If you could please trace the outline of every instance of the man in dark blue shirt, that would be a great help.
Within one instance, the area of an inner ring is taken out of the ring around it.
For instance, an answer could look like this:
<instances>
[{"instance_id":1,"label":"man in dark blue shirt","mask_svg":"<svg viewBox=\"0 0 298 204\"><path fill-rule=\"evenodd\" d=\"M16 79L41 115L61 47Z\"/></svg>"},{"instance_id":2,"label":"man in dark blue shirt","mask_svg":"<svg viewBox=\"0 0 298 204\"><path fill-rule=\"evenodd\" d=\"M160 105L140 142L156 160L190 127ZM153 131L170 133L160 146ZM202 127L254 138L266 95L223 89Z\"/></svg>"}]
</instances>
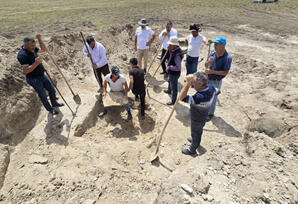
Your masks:
<instances>
[{"instance_id":1,"label":"man in dark blue shirt","mask_svg":"<svg viewBox=\"0 0 298 204\"><path fill-rule=\"evenodd\" d=\"M225 48L226 42L226 38L222 36L218 36L216 40L212 41L214 44L215 51L211 53L208 57L207 61L205 62L206 72L208 75L208 85L212 85L220 90L221 88L222 83L222 79L228 74L231 66L232 60L232 59L231 55L227 52ZM209 121L214 115L215 110L216 106L217 97L215 97L215 99L212 104L209 111L207 120Z\"/></svg>"},{"instance_id":2,"label":"man in dark blue shirt","mask_svg":"<svg viewBox=\"0 0 298 204\"><path fill-rule=\"evenodd\" d=\"M22 66L23 72L26 76L26 80L28 84L32 86L38 94L43 104L47 111L54 115L59 113L52 107L60 107L64 105L64 104L56 102L56 98L55 89L49 80L44 74L44 68L42 64L42 61L38 54L45 51L46 49L41 39L41 35L37 34L36 37L38 41L41 48L40 49L36 47L36 43L34 38L30 37L25 37L23 41L25 45L23 45L18 53L17 58ZM50 99L52 106L48 103L47 96L44 89L48 91Z\"/></svg>"},{"instance_id":3,"label":"man in dark blue shirt","mask_svg":"<svg viewBox=\"0 0 298 204\"><path fill-rule=\"evenodd\" d=\"M187 138L192 144L186 149L182 149L182 153L189 155L196 154L196 149L200 146L201 138L206 120L208 116L208 112L212 103L214 99L219 93L218 89L211 86L207 86L208 79L206 74L202 72L195 72L197 73L187 75L186 79L187 79L185 84L181 91L179 96L179 100L183 101L190 104L191 134L191 138ZM190 87L193 87L197 92L191 96L187 94Z\"/></svg>"}]
</instances>

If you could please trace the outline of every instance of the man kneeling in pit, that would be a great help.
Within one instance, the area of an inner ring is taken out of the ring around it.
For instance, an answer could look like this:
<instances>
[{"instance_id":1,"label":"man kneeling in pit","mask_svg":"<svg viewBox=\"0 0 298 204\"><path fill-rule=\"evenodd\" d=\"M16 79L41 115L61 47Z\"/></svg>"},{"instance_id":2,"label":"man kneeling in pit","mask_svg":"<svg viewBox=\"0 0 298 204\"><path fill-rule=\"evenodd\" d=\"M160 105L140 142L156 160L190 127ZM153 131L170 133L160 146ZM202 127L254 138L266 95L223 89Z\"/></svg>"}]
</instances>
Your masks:
<instances>
[{"instance_id":1,"label":"man kneeling in pit","mask_svg":"<svg viewBox=\"0 0 298 204\"><path fill-rule=\"evenodd\" d=\"M117 103L121 104L125 104L125 108L128 114L127 120L132 120L132 116L129 103L128 102L128 86L126 80L126 79L120 72L119 68L115 66L113 66L111 70L112 73L109 74L105 76L104 85L104 90L102 95L104 100L107 96L108 98L107 94L109 94L109 97L113 100L113 98L117 98ZM104 105L104 111L99 114L99 117L106 115L110 107L105 104ZM107 84L109 84L110 89L109 93L107 91ZM118 97L120 95L124 97Z\"/></svg>"}]
</instances>

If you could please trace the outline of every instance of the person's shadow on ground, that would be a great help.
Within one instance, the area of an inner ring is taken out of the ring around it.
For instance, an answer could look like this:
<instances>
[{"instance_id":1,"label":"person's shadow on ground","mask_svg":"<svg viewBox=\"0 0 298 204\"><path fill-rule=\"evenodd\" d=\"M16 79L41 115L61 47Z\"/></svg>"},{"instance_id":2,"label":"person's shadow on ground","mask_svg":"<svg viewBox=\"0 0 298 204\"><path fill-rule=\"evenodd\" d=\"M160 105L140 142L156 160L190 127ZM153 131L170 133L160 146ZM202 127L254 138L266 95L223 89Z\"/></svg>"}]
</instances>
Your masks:
<instances>
[{"instance_id":1,"label":"person's shadow on ground","mask_svg":"<svg viewBox=\"0 0 298 204\"><path fill-rule=\"evenodd\" d=\"M70 130L70 128L71 124L68 119L66 119L62 121L63 115L63 114L59 109L59 114L58 114L54 116L50 113L49 112L47 117L48 119L47 124L44 129L44 131L46 135L46 142L48 145L54 143L61 145L67 146L68 144L68 137L65 136L61 134L63 130L64 125L66 125L67 130L71 131Z\"/></svg>"},{"instance_id":2,"label":"person's shadow on ground","mask_svg":"<svg viewBox=\"0 0 298 204\"><path fill-rule=\"evenodd\" d=\"M226 122L225 121L223 118L214 116L211 121L217 128L217 130L204 129L204 131L213 132L215 132L223 134L230 137L242 137L242 134L238 131L232 126Z\"/></svg>"},{"instance_id":3,"label":"person's shadow on ground","mask_svg":"<svg viewBox=\"0 0 298 204\"><path fill-rule=\"evenodd\" d=\"M125 111L123 106L111 106L108 111L104 118L105 119L107 124L109 124L113 126L115 126L118 124L122 127L118 128L120 127L115 127L112 131L111 129L112 135L113 137L118 138L129 138L129 140L137 140L137 138L135 136L139 135L139 128L135 127L133 123L134 118L131 120L126 120L128 119L122 117L121 114L121 112Z\"/></svg>"}]
</instances>

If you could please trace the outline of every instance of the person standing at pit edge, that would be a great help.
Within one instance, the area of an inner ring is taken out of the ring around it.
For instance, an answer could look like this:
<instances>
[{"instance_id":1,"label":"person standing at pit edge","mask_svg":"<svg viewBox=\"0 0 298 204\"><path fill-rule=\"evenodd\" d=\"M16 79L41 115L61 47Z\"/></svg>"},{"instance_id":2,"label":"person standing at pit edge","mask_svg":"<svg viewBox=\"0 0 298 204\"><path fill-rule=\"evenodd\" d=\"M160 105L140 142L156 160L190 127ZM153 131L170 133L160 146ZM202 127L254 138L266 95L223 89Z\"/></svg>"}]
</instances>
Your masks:
<instances>
[{"instance_id":1,"label":"person standing at pit edge","mask_svg":"<svg viewBox=\"0 0 298 204\"><path fill-rule=\"evenodd\" d=\"M191 74L197 72L198 61L200 53L200 49L202 45L202 43L206 44L208 43L205 37L199 33L202 31L201 26L202 25L196 24L192 24L194 25L190 25L189 31L190 29L191 33L187 38L185 41L186 42L186 46L188 46L188 49L186 57L186 75Z\"/></svg>"},{"instance_id":2,"label":"person standing at pit edge","mask_svg":"<svg viewBox=\"0 0 298 204\"><path fill-rule=\"evenodd\" d=\"M104 88L103 87L102 73L105 76L110 73L107 59L106 55L106 51L104 46L100 43L96 41L95 40L93 36L87 36L86 39L86 41L88 45L88 50L87 50L86 46L83 47L83 54L86 56L90 57L90 54L93 62L92 67L96 72L98 77L100 89ZM88 53L88 51L89 50L90 53Z\"/></svg>"},{"instance_id":3,"label":"person standing at pit edge","mask_svg":"<svg viewBox=\"0 0 298 204\"><path fill-rule=\"evenodd\" d=\"M55 115L59 113L53 108L64 106L64 104L57 102L55 90L52 84L46 75L44 74L45 70L43 66L41 58L37 55L47 50L41 38L41 34L37 34L36 37L39 43L40 48L36 47L36 43L34 37L25 37L23 40L24 44L23 45L18 53L17 58L22 66L23 72L26 76L26 80L28 84L34 88L38 95L41 101L48 112ZM49 104L45 90L47 90L49 94L50 99L52 106Z\"/></svg>"},{"instance_id":4,"label":"person standing at pit edge","mask_svg":"<svg viewBox=\"0 0 298 204\"><path fill-rule=\"evenodd\" d=\"M187 155L191 155L196 154L196 149L200 146L202 133L203 133L203 127L205 126L206 120L208 116L208 111L216 95L220 93L218 89L212 86L207 86L207 81L208 79L206 73L202 72L197 72L186 76L186 82L179 96L179 100L183 101L190 104L190 118L191 136L186 139L191 143L188 148L182 149L182 153ZM197 92L193 95L187 95L190 87L193 87Z\"/></svg>"},{"instance_id":5,"label":"person standing at pit edge","mask_svg":"<svg viewBox=\"0 0 298 204\"><path fill-rule=\"evenodd\" d=\"M169 52L167 52L168 48L168 42L170 38L174 36L174 37L178 37L178 33L176 29L172 28L173 26L172 22L170 21L168 21L164 30L162 30L159 36L159 40L162 40L162 43L161 64L163 71L159 74L165 74L166 76L166 61L168 60L169 56ZM166 56L163 60L163 58L165 55L166 53Z\"/></svg>"},{"instance_id":6,"label":"person standing at pit edge","mask_svg":"<svg viewBox=\"0 0 298 204\"><path fill-rule=\"evenodd\" d=\"M142 59L144 63L143 69L144 67L144 74L146 74L147 65L148 61L149 49L151 45L155 38L155 35L152 29L149 27L148 26L147 20L144 18L137 23L141 26L136 29L135 38L135 49L137 52L138 66L141 67L142 67Z\"/></svg>"},{"instance_id":7,"label":"person standing at pit edge","mask_svg":"<svg viewBox=\"0 0 298 204\"><path fill-rule=\"evenodd\" d=\"M171 101L166 104L169 105L174 105L176 101L178 92L178 80L181 74L181 63L183 58L183 54L181 49L179 46L178 38L176 37L171 37L169 41L168 42L168 49L170 53L168 64L166 71L168 74L168 89L163 91L168 94L169 94L173 95L171 97Z\"/></svg>"},{"instance_id":8,"label":"person standing at pit edge","mask_svg":"<svg viewBox=\"0 0 298 204\"><path fill-rule=\"evenodd\" d=\"M141 107L141 119L144 119L145 117L145 100L146 92L145 85L144 80L145 82L144 75L144 70L139 68L138 65L137 67L138 62L136 58L131 58L130 61L131 70L129 72L130 81L129 84L129 90L132 90L132 92L135 96L136 101L137 100L140 99Z\"/></svg>"},{"instance_id":9,"label":"person standing at pit edge","mask_svg":"<svg viewBox=\"0 0 298 204\"><path fill-rule=\"evenodd\" d=\"M226 44L226 38L222 36L218 36L216 40L210 41L215 44L214 45L215 51L211 53L208 57L207 61L205 63L206 71L205 71L208 75L208 85L211 85L220 90L221 88L222 83L222 79L228 74L231 66L232 60L232 56L227 52L225 48ZM207 120L210 121L214 115L215 109L216 107L217 97L215 97L209 110L208 116Z\"/></svg>"}]
</instances>

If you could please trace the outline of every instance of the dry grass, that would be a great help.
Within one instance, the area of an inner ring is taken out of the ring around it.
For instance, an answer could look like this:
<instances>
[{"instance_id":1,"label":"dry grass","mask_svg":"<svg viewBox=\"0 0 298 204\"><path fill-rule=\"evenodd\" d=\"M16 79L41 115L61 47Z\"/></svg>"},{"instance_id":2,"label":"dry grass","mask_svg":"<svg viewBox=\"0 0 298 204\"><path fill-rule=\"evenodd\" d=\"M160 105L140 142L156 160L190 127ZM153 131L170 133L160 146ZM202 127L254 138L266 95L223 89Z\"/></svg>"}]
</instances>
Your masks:
<instances>
[{"instance_id":1,"label":"dry grass","mask_svg":"<svg viewBox=\"0 0 298 204\"><path fill-rule=\"evenodd\" d=\"M128 23L135 22L142 17L147 17L151 23L162 22L171 19L175 22L180 24L194 22L200 22L212 26L218 26L244 24L249 24L255 27L282 34L297 34L298 30L298 26L296 22L298 15L298 1L290 0L282 0L278 3L256 4L251 2L251 0L220 0L216 1L196 0L171 0L167 1L153 0L143 0L139 1L135 0L54 0L12 0L8 1L0 0L1 7L0 12L0 32L7 35L16 36L44 29L50 32L58 31L65 27L73 28L82 26L84 22L90 22L98 28L118 23ZM272 20L269 24L268 21Z\"/></svg>"}]
</instances>

